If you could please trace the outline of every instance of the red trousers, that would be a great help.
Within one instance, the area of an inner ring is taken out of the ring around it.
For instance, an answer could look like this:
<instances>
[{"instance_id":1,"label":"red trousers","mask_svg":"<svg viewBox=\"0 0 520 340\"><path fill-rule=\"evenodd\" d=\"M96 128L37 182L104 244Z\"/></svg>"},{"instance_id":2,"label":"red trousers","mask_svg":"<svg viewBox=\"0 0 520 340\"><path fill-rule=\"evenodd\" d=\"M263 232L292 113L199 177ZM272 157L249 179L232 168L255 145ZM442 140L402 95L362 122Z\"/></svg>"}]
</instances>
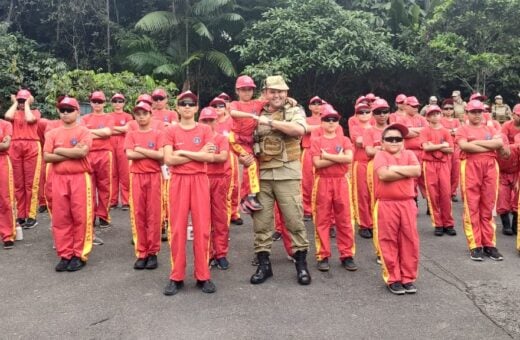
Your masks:
<instances>
[{"instance_id":1,"label":"red trousers","mask_svg":"<svg viewBox=\"0 0 520 340\"><path fill-rule=\"evenodd\" d=\"M366 228L371 229L373 224L372 219L372 214L370 204L371 196L367 178L367 173L368 163L364 162L354 161L352 169L352 193L353 199L352 199L355 221L360 228Z\"/></svg>"},{"instance_id":2,"label":"red trousers","mask_svg":"<svg viewBox=\"0 0 520 340\"><path fill-rule=\"evenodd\" d=\"M93 189L90 174L86 173L72 174L66 175L54 173L52 177L52 203L54 207L52 217L52 229L56 248L57 256L64 258L69 259L73 256L80 257L83 261L87 261L89 253L91 252L93 235Z\"/></svg>"},{"instance_id":3,"label":"red trousers","mask_svg":"<svg viewBox=\"0 0 520 340\"><path fill-rule=\"evenodd\" d=\"M107 150L98 150L94 151L90 151L88 156L92 169L92 180L95 198L97 192L97 202L93 218L98 217L110 222L109 207L111 199L112 183L111 185L112 175L112 152Z\"/></svg>"},{"instance_id":4,"label":"red trousers","mask_svg":"<svg viewBox=\"0 0 520 340\"><path fill-rule=\"evenodd\" d=\"M426 196L424 179L422 171L420 177L414 179L415 183L415 192L417 197L418 197L418 193L417 188L418 188L423 198L427 197ZM422 164L422 149L414 149L412 150L411 150L416 156L419 162L419 164Z\"/></svg>"},{"instance_id":5,"label":"red trousers","mask_svg":"<svg viewBox=\"0 0 520 340\"><path fill-rule=\"evenodd\" d=\"M404 284L413 282L417 279L419 256L419 238L417 228L417 208L413 199L398 201L390 201L380 200L376 201L374 216L374 239L376 240L378 249L381 255L383 275L384 282L389 285L395 282L400 282Z\"/></svg>"},{"instance_id":6,"label":"red trousers","mask_svg":"<svg viewBox=\"0 0 520 340\"><path fill-rule=\"evenodd\" d=\"M423 161L422 166L422 171L425 184L426 196L433 227L443 227L454 226L454 222L452 214L451 191L450 175L451 171L451 165L447 162L439 162Z\"/></svg>"},{"instance_id":7,"label":"red trousers","mask_svg":"<svg viewBox=\"0 0 520 340\"><path fill-rule=\"evenodd\" d=\"M303 203L304 215L312 215L312 194L314 179L314 168L310 151L310 148L304 148L302 152L301 158L302 168L302 189Z\"/></svg>"},{"instance_id":8,"label":"red trousers","mask_svg":"<svg viewBox=\"0 0 520 340\"><path fill-rule=\"evenodd\" d=\"M460 182L460 150L458 146L455 146L454 153L451 155L449 155L449 162L451 162L451 192L452 196L455 196Z\"/></svg>"},{"instance_id":9,"label":"red trousers","mask_svg":"<svg viewBox=\"0 0 520 340\"><path fill-rule=\"evenodd\" d=\"M519 195L518 182L519 177L518 173L510 173L499 172L499 182L498 195L496 209L498 214L504 214L515 211L518 211L518 199Z\"/></svg>"},{"instance_id":10,"label":"red trousers","mask_svg":"<svg viewBox=\"0 0 520 340\"><path fill-rule=\"evenodd\" d=\"M236 219L240 218L239 208L240 194L240 169L239 165L238 158L234 152L229 152L230 157L229 161L231 170L231 182L230 186L231 192L230 196L231 214L231 219Z\"/></svg>"},{"instance_id":11,"label":"red trousers","mask_svg":"<svg viewBox=\"0 0 520 340\"><path fill-rule=\"evenodd\" d=\"M35 140L12 140L9 152L12 164L14 179L15 194L17 205L17 218L36 218L38 201L38 196L42 159L40 142Z\"/></svg>"},{"instance_id":12,"label":"red trousers","mask_svg":"<svg viewBox=\"0 0 520 340\"><path fill-rule=\"evenodd\" d=\"M473 156L472 159L461 160L461 190L464 208L463 211L463 219L464 229L468 245L470 249L486 246L494 247L496 243L496 237L495 233L496 227L492 214L497 199L498 183L498 166L495 159L487 157L485 158L476 158L479 156Z\"/></svg>"},{"instance_id":13,"label":"red trousers","mask_svg":"<svg viewBox=\"0 0 520 340\"><path fill-rule=\"evenodd\" d=\"M193 242L194 262L194 275L196 279L201 281L210 279L209 262L211 222L210 193L208 175L199 173L198 174L188 175L173 174L170 183L169 202L170 216L170 243L172 268L170 276L170 280L180 281L184 280L185 276L186 262L186 247L188 215L191 211L194 238Z\"/></svg>"},{"instance_id":14,"label":"red trousers","mask_svg":"<svg viewBox=\"0 0 520 340\"><path fill-rule=\"evenodd\" d=\"M42 166L39 168L41 169L40 174L40 179L38 193L38 205L41 206L46 206L47 204L45 196L46 176L46 163L45 163L42 158Z\"/></svg>"},{"instance_id":15,"label":"red trousers","mask_svg":"<svg viewBox=\"0 0 520 340\"><path fill-rule=\"evenodd\" d=\"M275 202L274 208L275 208L274 212L275 224L275 230L281 234L282 236L282 241L287 254L291 257L293 255L291 238L286 226L285 221L285 220L282 213L281 212L277 202Z\"/></svg>"},{"instance_id":16,"label":"red trousers","mask_svg":"<svg viewBox=\"0 0 520 340\"><path fill-rule=\"evenodd\" d=\"M120 199L121 205L127 205L129 197L129 162L124 149L125 135L116 135L111 137L111 142L113 149L113 158L112 181L112 192L110 206L117 205Z\"/></svg>"},{"instance_id":17,"label":"red trousers","mask_svg":"<svg viewBox=\"0 0 520 340\"><path fill-rule=\"evenodd\" d=\"M137 258L145 258L151 255L155 255L160 251L161 239L161 209L162 205L161 184L161 172L153 173L131 173L129 178L130 186L129 198L130 208L130 218L135 250L135 254Z\"/></svg>"},{"instance_id":18,"label":"red trousers","mask_svg":"<svg viewBox=\"0 0 520 340\"><path fill-rule=\"evenodd\" d=\"M313 199L313 217L315 228L316 256L318 261L331 257L329 229L330 230L331 220L335 218L337 247L341 259L354 256L355 252L355 239L350 200L350 188L346 176L336 177L322 177L317 175L314 182Z\"/></svg>"},{"instance_id":19,"label":"red trousers","mask_svg":"<svg viewBox=\"0 0 520 340\"><path fill-rule=\"evenodd\" d=\"M229 225L231 213L230 201L228 198L231 180L230 175L209 175L211 205L211 234L212 256L215 260L227 256L229 248Z\"/></svg>"},{"instance_id":20,"label":"red trousers","mask_svg":"<svg viewBox=\"0 0 520 340\"><path fill-rule=\"evenodd\" d=\"M0 154L0 237L4 242L9 241L14 241L16 230L16 224L14 207L15 203L13 170L9 156L6 154Z\"/></svg>"},{"instance_id":21,"label":"red trousers","mask_svg":"<svg viewBox=\"0 0 520 340\"><path fill-rule=\"evenodd\" d=\"M46 200L46 204L50 215L51 213L52 215L52 177L53 173L52 168L52 163L46 163L44 169L45 167L45 180L44 195Z\"/></svg>"}]
</instances>

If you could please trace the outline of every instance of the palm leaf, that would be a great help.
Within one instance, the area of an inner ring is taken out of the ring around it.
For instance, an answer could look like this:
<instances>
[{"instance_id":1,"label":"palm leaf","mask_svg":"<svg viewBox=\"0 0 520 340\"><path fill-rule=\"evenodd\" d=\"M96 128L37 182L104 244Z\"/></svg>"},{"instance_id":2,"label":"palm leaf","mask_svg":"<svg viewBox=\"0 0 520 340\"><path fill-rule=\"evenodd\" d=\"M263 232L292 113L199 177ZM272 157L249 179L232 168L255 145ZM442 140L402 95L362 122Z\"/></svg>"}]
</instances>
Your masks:
<instances>
[{"instance_id":1,"label":"palm leaf","mask_svg":"<svg viewBox=\"0 0 520 340\"><path fill-rule=\"evenodd\" d=\"M179 66L180 65L172 64L164 64L155 68L153 71L154 74L160 74L170 76L172 76L179 73L181 70Z\"/></svg>"},{"instance_id":2,"label":"palm leaf","mask_svg":"<svg viewBox=\"0 0 520 340\"><path fill-rule=\"evenodd\" d=\"M152 51L147 52L137 52L127 56L127 60L139 71L146 71L152 68L169 63L169 59L163 54L158 52Z\"/></svg>"},{"instance_id":3,"label":"palm leaf","mask_svg":"<svg viewBox=\"0 0 520 340\"><path fill-rule=\"evenodd\" d=\"M135 27L142 30L152 32L157 32L166 31L171 29L179 23L176 17L172 12L164 11L156 11L147 14L136 23Z\"/></svg>"},{"instance_id":4,"label":"palm leaf","mask_svg":"<svg viewBox=\"0 0 520 340\"><path fill-rule=\"evenodd\" d=\"M181 65L182 69L190 65L192 62L199 61L204 57L204 52L199 51L192 53Z\"/></svg>"},{"instance_id":5,"label":"palm leaf","mask_svg":"<svg viewBox=\"0 0 520 340\"><path fill-rule=\"evenodd\" d=\"M212 50L207 52L205 56L206 60L212 64L216 66L226 75L232 77L238 75L233 64L229 58L223 53L215 50Z\"/></svg>"},{"instance_id":6,"label":"palm leaf","mask_svg":"<svg viewBox=\"0 0 520 340\"><path fill-rule=\"evenodd\" d=\"M193 28L196 33L201 37L205 37L206 38L212 42L213 40L213 36L210 32L205 24L200 21L198 21L193 24Z\"/></svg>"},{"instance_id":7,"label":"palm leaf","mask_svg":"<svg viewBox=\"0 0 520 340\"><path fill-rule=\"evenodd\" d=\"M232 1L230 0L202 0L198 2L193 6L193 13L198 16L210 15L218 9L232 3Z\"/></svg>"},{"instance_id":8,"label":"palm leaf","mask_svg":"<svg viewBox=\"0 0 520 340\"><path fill-rule=\"evenodd\" d=\"M234 13L225 13L217 17L220 19L227 22L236 22L243 21L244 19L240 14Z\"/></svg>"}]
</instances>

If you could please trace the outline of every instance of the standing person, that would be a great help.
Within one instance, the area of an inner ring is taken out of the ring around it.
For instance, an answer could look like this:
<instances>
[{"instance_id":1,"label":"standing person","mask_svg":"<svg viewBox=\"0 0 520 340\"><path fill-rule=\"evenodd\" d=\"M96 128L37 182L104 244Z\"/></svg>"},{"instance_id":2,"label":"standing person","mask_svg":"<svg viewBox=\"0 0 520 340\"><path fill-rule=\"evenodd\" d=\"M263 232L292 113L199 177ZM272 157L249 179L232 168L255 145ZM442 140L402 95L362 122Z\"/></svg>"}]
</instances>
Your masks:
<instances>
[{"instance_id":1,"label":"standing person","mask_svg":"<svg viewBox=\"0 0 520 340\"><path fill-rule=\"evenodd\" d=\"M394 294L401 295L407 293L411 294L416 293L417 289L414 283L417 277L419 257L419 239L417 229L417 208L414 201L415 192L414 187L414 179L420 176L421 172L420 165L415 155L412 151L404 149L404 138L408 133L408 128L400 124L392 124L383 131L382 138L382 150L375 155L374 162L375 195L376 201L374 209L374 237L379 251L381 255L383 278L389 290Z\"/></svg>"},{"instance_id":2,"label":"standing person","mask_svg":"<svg viewBox=\"0 0 520 340\"><path fill-rule=\"evenodd\" d=\"M16 203L14 193L14 184L13 171L10 158L8 153L13 132L12 125L7 121L0 119L0 237L2 238L4 249L10 249L14 247L14 242L16 235L16 221L14 208Z\"/></svg>"},{"instance_id":3,"label":"standing person","mask_svg":"<svg viewBox=\"0 0 520 340\"><path fill-rule=\"evenodd\" d=\"M265 81L264 96L268 102L259 114L257 131L259 138L260 191L258 198L264 209L253 213L253 222L255 237L254 243L259 265L256 272L250 279L251 284L260 284L273 275L269 258L272 244L273 224L273 210L276 201L281 211L292 240L292 252L296 267L298 284L307 285L311 283L311 277L307 267L306 257L309 245L303 219L301 187L300 138L306 131L305 119L300 113L300 109L289 102L287 96L289 88L281 76L268 76ZM253 156L243 158L246 165L254 161Z\"/></svg>"},{"instance_id":4,"label":"standing person","mask_svg":"<svg viewBox=\"0 0 520 340\"><path fill-rule=\"evenodd\" d=\"M460 149L457 144L455 144L453 154L448 155L451 169L450 174L451 192L451 196L452 202L458 202L457 193L457 189L459 185L460 175ZM450 98L443 100L442 107L442 111L443 117L441 118L441 122L442 126L450 131L450 136L454 139L458 128L461 126L461 122L454 117L454 109L453 100Z\"/></svg>"},{"instance_id":5,"label":"standing person","mask_svg":"<svg viewBox=\"0 0 520 340\"><path fill-rule=\"evenodd\" d=\"M39 111L30 109L34 99L29 90L19 90L16 95L11 96L12 105L5 114L5 119L13 124L13 131L9 153L12 164L14 179L16 204L17 208L17 222L23 229L30 229L35 227L38 223L36 219L38 200L38 193L42 163L41 146L38 134L38 122L41 116Z\"/></svg>"},{"instance_id":6,"label":"standing person","mask_svg":"<svg viewBox=\"0 0 520 340\"><path fill-rule=\"evenodd\" d=\"M156 269L158 265L157 255L160 250L161 238L161 209L162 205L161 184L161 162L164 157L163 149L164 137L162 130L152 129L151 105L141 102L134 107L133 112L139 128L128 132L124 142L124 149L129 160L131 160L129 181L130 185L130 219L137 260L134 264L134 269L138 270L147 269Z\"/></svg>"},{"instance_id":7,"label":"standing person","mask_svg":"<svg viewBox=\"0 0 520 340\"><path fill-rule=\"evenodd\" d=\"M321 110L321 128L323 133L313 138L311 142L311 153L316 171L314 184L312 204L316 238L316 254L318 270L327 272L330 268L329 259L331 255L329 231L331 219L335 220L337 235L336 239L341 263L346 270L353 271L357 270L357 266L354 261L355 249L355 237L350 199L350 185L347 178L348 165L353 160L352 145L348 138L336 132L340 117L336 110L329 104L324 104Z\"/></svg>"},{"instance_id":8,"label":"standing person","mask_svg":"<svg viewBox=\"0 0 520 340\"><path fill-rule=\"evenodd\" d=\"M420 110L420 114L421 116L425 116L428 109L433 105L438 106L438 98L435 96L431 96L427 105L426 105Z\"/></svg>"},{"instance_id":9,"label":"standing person","mask_svg":"<svg viewBox=\"0 0 520 340\"><path fill-rule=\"evenodd\" d=\"M498 187L498 168L496 160L496 151L503 148L503 142L500 133L493 128L483 123L482 114L484 110L483 104L476 99L467 103L468 119L468 124L459 128L456 135L456 140L461 150L461 189L464 206L463 217L464 229L470 251L470 258L475 261L482 261L484 254L494 260L499 261L503 259L496 247L495 225L492 214L493 208L495 207Z\"/></svg>"},{"instance_id":10,"label":"standing person","mask_svg":"<svg viewBox=\"0 0 520 340\"><path fill-rule=\"evenodd\" d=\"M38 213L43 213L47 211L47 205L45 199L44 191L46 179L45 173L46 171L44 162L42 162L42 166L40 168L40 179L38 191ZM40 118L38 122L38 133L40 141L40 145L43 147L45 140L45 135L46 127L49 121L49 120L44 118Z\"/></svg>"},{"instance_id":11,"label":"standing person","mask_svg":"<svg viewBox=\"0 0 520 340\"><path fill-rule=\"evenodd\" d=\"M464 101L463 100L461 96L461 92L457 90L456 90L452 92L452 96L454 108L454 117L458 119L461 123L464 123L465 114L466 110L466 102Z\"/></svg>"},{"instance_id":12,"label":"standing person","mask_svg":"<svg viewBox=\"0 0 520 340\"><path fill-rule=\"evenodd\" d=\"M109 213L109 208L112 190L112 167L113 160L112 147L110 139L114 125L114 120L112 116L105 113L104 108L106 99L105 94L101 91L93 91L90 97L90 102L93 112L82 117L81 124L89 129L93 141L88 156L92 169L92 180L94 193L93 194L97 199L95 206L95 215L93 221L94 222L97 216L100 228L106 228L110 226L111 219Z\"/></svg>"},{"instance_id":13,"label":"standing person","mask_svg":"<svg viewBox=\"0 0 520 340\"><path fill-rule=\"evenodd\" d=\"M512 113L511 109L508 105L503 102L503 98L501 95L497 95L496 97L495 95L495 102L492 106L491 108L492 118L493 119L497 121L501 124L503 124L508 121L511 120Z\"/></svg>"},{"instance_id":14,"label":"standing person","mask_svg":"<svg viewBox=\"0 0 520 340\"><path fill-rule=\"evenodd\" d=\"M396 96L395 100L395 104L397 108L397 110L389 115L388 120L389 118L389 123L394 123L401 117L405 117L407 113L406 112L406 106L405 102L407 97L405 94L400 94Z\"/></svg>"},{"instance_id":15,"label":"standing person","mask_svg":"<svg viewBox=\"0 0 520 340\"><path fill-rule=\"evenodd\" d=\"M158 88L153 91L151 97L153 101L153 106L152 115L155 120L162 121L166 127L167 126L177 123L179 119L178 118L178 113L175 111L167 109L168 99L168 95L164 89Z\"/></svg>"},{"instance_id":16,"label":"standing person","mask_svg":"<svg viewBox=\"0 0 520 340\"><path fill-rule=\"evenodd\" d=\"M52 164L53 174L51 179L52 183L52 230L57 254L61 259L54 269L58 272L69 271L76 271L82 269L85 265L92 247L93 194L91 178L91 167L87 156L92 143L92 139L89 130L76 122L79 116L79 104L75 98L66 97L59 103L58 108L63 125L49 131L46 136L46 142L44 148L44 155L45 161Z\"/></svg>"},{"instance_id":17,"label":"standing person","mask_svg":"<svg viewBox=\"0 0 520 340\"><path fill-rule=\"evenodd\" d=\"M221 134L217 132L217 123L218 113L211 107L207 107L202 110L199 116L199 122L208 126L212 129L214 144L216 148L214 154L214 159L212 163L208 163L208 174L210 186L211 210L211 257L210 264L213 260L218 269L227 270L229 267L227 256L229 249L229 224L231 213L231 203L229 199L231 180L231 169L229 163L229 144L228 139Z\"/></svg>"},{"instance_id":18,"label":"standing person","mask_svg":"<svg viewBox=\"0 0 520 340\"><path fill-rule=\"evenodd\" d=\"M426 111L425 115L429 125L421 131L422 147L423 151L422 158L422 172L424 177L426 196L435 236L441 236L445 233L451 236L456 235L452 213L450 175L451 171L450 156L454 152L453 144L453 140L448 129L444 128L441 123L441 109L436 105L431 105Z\"/></svg>"},{"instance_id":19,"label":"standing person","mask_svg":"<svg viewBox=\"0 0 520 340\"><path fill-rule=\"evenodd\" d=\"M123 111L125 103L125 99L124 95L120 93L117 93L112 96L111 101L113 111L109 115L113 117L114 125L110 139L112 145L113 151L112 192L110 206L116 208L121 199L121 209L125 211L129 209L129 203L128 199L129 193L129 167L128 160L125 154L124 146L125 136L128 129L128 123L133 120L131 115Z\"/></svg>"},{"instance_id":20,"label":"standing person","mask_svg":"<svg viewBox=\"0 0 520 340\"><path fill-rule=\"evenodd\" d=\"M169 165L172 175L169 188L170 228L170 243L172 267L168 283L164 290L164 295L175 295L183 286L185 277L187 229L188 216L191 212L193 227L194 275L197 281L197 286L205 293L213 293L217 290L214 284L210 279L211 275L208 266L211 225L210 194L210 188L206 163L214 161L216 147L213 143L213 134L210 127L196 122L195 115L198 110L198 97L189 90L180 94L177 98L177 105L180 115L180 122L172 126L166 131L164 153L164 163Z\"/></svg>"}]
</instances>

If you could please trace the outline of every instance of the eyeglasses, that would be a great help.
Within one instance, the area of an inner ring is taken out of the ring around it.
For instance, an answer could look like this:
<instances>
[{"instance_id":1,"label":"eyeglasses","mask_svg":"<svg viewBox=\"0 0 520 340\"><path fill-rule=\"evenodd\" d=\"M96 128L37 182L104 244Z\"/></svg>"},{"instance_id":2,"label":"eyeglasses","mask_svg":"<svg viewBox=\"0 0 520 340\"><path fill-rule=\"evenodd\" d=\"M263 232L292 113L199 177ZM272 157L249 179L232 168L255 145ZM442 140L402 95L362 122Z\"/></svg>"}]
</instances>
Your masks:
<instances>
[{"instance_id":1,"label":"eyeglasses","mask_svg":"<svg viewBox=\"0 0 520 340\"><path fill-rule=\"evenodd\" d=\"M361 115L366 115L370 114L371 111L369 110L363 110L356 112L356 114Z\"/></svg>"},{"instance_id":2,"label":"eyeglasses","mask_svg":"<svg viewBox=\"0 0 520 340\"><path fill-rule=\"evenodd\" d=\"M112 100L112 103L119 103L120 104L126 102L124 100L120 99L115 99L117 100Z\"/></svg>"},{"instance_id":3,"label":"eyeglasses","mask_svg":"<svg viewBox=\"0 0 520 340\"><path fill-rule=\"evenodd\" d=\"M455 108L452 106L446 106L442 108L445 110L452 110Z\"/></svg>"},{"instance_id":4,"label":"eyeglasses","mask_svg":"<svg viewBox=\"0 0 520 340\"><path fill-rule=\"evenodd\" d=\"M59 112L63 114L68 113L66 114L76 111L76 109L72 108L59 108Z\"/></svg>"},{"instance_id":5,"label":"eyeglasses","mask_svg":"<svg viewBox=\"0 0 520 340\"><path fill-rule=\"evenodd\" d=\"M23 104L27 101L25 99L17 99L18 104Z\"/></svg>"},{"instance_id":6,"label":"eyeglasses","mask_svg":"<svg viewBox=\"0 0 520 340\"><path fill-rule=\"evenodd\" d=\"M339 118L337 117L326 117L321 119L322 122L327 122L329 123L334 122L338 122L339 120Z\"/></svg>"},{"instance_id":7,"label":"eyeglasses","mask_svg":"<svg viewBox=\"0 0 520 340\"><path fill-rule=\"evenodd\" d=\"M388 136L390 137L385 137L382 139L386 142L391 143L399 143L403 141L405 139L402 137L394 136Z\"/></svg>"},{"instance_id":8,"label":"eyeglasses","mask_svg":"<svg viewBox=\"0 0 520 340\"><path fill-rule=\"evenodd\" d=\"M227 106L224 104L216 104L211 106L214 108L224 108Z\"/></svg>"},{"instance_id":9,"label":"eyeglasses","mask_svg":"<svg viewBox=\"0 0 520 340\"><path fill-rule=\"evenodd\" d=\"M320 102L314 102L310 103L310 105L322 105L322 103Z\"/></svg>"},{"instance_id":10,"label":"eyeglasses","mask_svg":"<svg viewBox=\"0 0 520 340\"><path fill-rule=\"evenodd\" d=\"M372 112L374 116L388 114L389 112L389 110L376 110Z\"/></svg>"},{"instance_id":11,"label":"eyeglasses","mask_svg":"<svg viewBox=\"0 0 520 340\"><path fill-rule=\"evenodd\" d=\"M159 96L155 96L151 98L155 101L161 101L165 99L165 97Z\"/></svg>"},{"instance_id":12,"label":"eyeglasses","mask_svg":"<svg viewBox=\"0 0 520 340\"><path fill-rule=\"evenodd\" d=\"M104 101L100 100L91 100L91 103L94 104L104 104Z\"/></svg>"},{"instance_id":13,"label":"eyeglasses","mask_svg":"<svg viewBox=\"0 0 520 340\"><path fill-rule=\"evenodd\" d=\"M196 103L190 102L182 102L178 103L178 106L183 107L196 107L197 105Z\"/></svg>"}]
</instances>

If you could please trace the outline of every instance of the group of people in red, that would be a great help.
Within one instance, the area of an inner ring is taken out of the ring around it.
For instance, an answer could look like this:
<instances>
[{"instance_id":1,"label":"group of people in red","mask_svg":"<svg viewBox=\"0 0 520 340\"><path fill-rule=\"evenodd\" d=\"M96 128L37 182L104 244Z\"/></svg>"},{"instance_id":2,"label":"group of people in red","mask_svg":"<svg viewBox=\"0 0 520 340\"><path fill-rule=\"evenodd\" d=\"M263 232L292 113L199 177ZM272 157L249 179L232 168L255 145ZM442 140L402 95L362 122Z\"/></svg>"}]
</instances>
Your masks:
<instances>
[{"instance_id":1,"label":"group of people in red","mask_svg":"<svg viewBox=\"0 0 520 340\"><path fill-rule=\"evenodd\" d=\"M23 239L22 230L37 226L36 212L47 209L51 217L52 233L59 261L54 270L59 272L80 270L86 263L93 244L102 244L93 227L105 228L111 226L110 209L121 205L121 210L129 210L136 259L134 265L136 270L157 268L161 240L169 240L171 255L171 271L164 295L175 295L184 286L189 219L193 230L194 274L198 287L207 294L217 291L211 279L210 266L228 270L229 224L243 224L239 211L253 215L265 208L256 196L260 192L259 121L273 130L272 121L259 116L269 101L254 98L255 83L249 76L240 76L236 82L236 102L223 92L199 112L199 97L188 90L176 97L176 111L167 109L168 95L162 88L139 97L130 115L123 111L127 99L119 92L110 97L113 112L105 114L106 96L101 90L90 94L91 113L81 116L78 100L67 96L58 98L56 106L60 120L47 120L31 107L34 99L27 89L12 96L12 105L0 122L0 233L6 250L12 248L15 240ZM511 119L502 125L491 118L480 94L474 94L467 104L456 97L444 100L441 106L427 104L422 117L418 98L401 94L395 98L397 111L390 113L390 106L384 99L369 94L356 99L354 114L348 121L349 138L339 124L341 114L317 95L308 101L310 116L305 118L301 140L301 165L296 179L301 179L301 199L304 220L314 221L317 270L329 272L331 255L330 238L336 237L340 261L345 270L355 271L355 230L364 238L372 238L378 263L382 264L383 280L393 294L415 294L419 252L419 238L417 228L417 202L420 192L426 200L435 236L457 235L452 210L459 184L463 203L463 228L472 260L482 261L485 256L498 261L504 259L496 247L494 208L500 216L504 235L517 235L518 178L520 156L520 103L513 108ZM287 252L291 259L295 256L280 208L274 205L272 225L276 225L275 240L282 234ZM259 252L259 269L251 279L251 283L262 283L272 274L270 263ZM310 284L304 256L297 274L299 284ZM456 115L455 105L463 105L463 115ZM288 107L297 107L295 99L287 98ZM306 248L305 234L300 246ZM263 139L262 148L270 148Z\"/></svg>"}]
</instances>

